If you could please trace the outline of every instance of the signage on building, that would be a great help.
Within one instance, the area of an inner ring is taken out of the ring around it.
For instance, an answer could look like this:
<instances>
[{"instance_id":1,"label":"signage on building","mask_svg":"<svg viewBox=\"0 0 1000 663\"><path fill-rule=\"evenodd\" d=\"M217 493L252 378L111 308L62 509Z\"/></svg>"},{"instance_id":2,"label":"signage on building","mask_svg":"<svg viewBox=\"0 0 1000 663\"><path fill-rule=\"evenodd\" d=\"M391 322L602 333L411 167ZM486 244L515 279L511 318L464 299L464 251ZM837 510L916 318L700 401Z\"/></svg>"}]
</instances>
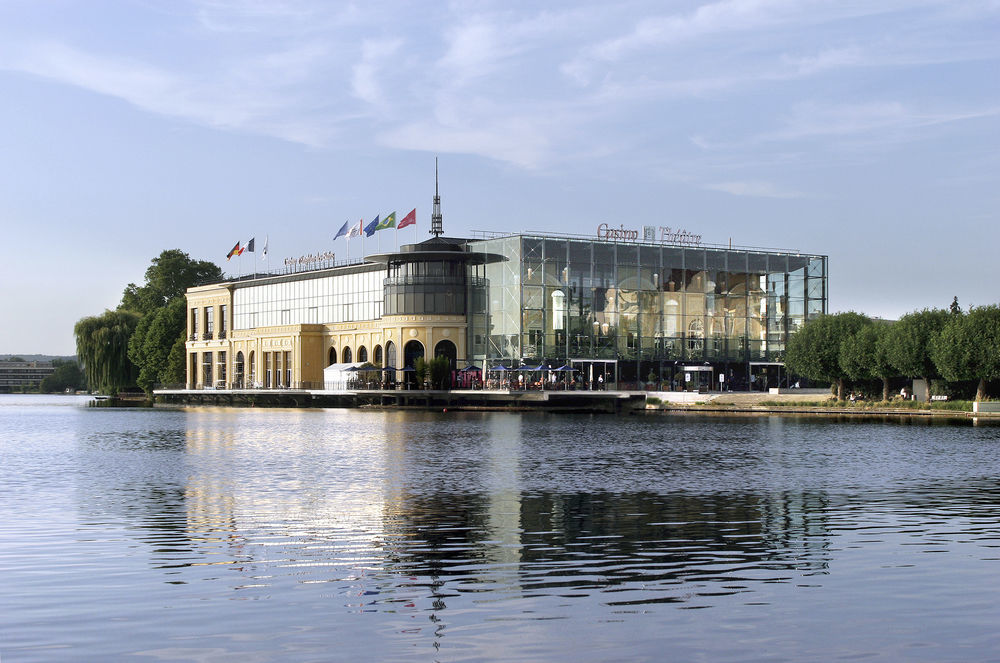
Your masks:
<instances>
[{"instance_id":1,"label":"signage on building","mask_svg":"<svg viewBox=\"0 0 1000 663\"><path fill-rule=\"evenodd\" d=\"M642 232L643 242L658 242L662 244L684 244L696 246L701 244L702 238L701 234L695 234L685 229L662 226L657 227L651 226L643 226ZM616 228L610 226L606 223L601 223L597 229L597 238L606 241L637 241L639 237L639 230L625 228L623 224Z\"/></svg>"},{"instance_id":2,"label":"signage on building","mask_svg":"<svg viewBox=\"0 0 1000 663\"><path fill-rule=\"evenodd\" d=\"M331 262L335 260L335 252L325 252L317 254L310 254L294 258L284 258L284 264L286 267L299 266L309 266L324 262Z\"/></svg>"}]
</instances>

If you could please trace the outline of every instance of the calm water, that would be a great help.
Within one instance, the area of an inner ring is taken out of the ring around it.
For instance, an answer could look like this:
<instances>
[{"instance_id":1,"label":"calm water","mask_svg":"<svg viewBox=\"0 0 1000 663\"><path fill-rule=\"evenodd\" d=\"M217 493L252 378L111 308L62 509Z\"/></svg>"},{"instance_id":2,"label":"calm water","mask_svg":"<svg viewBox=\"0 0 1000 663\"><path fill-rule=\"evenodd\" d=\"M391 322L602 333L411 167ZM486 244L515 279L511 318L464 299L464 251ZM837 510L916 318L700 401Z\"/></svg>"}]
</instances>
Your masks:
<instances>
[{"instance_id":1,"label":"calm water","mask_svg":"<svg viewBox=\"0 0 1000 663\"><path fill-rule=\"evenodd\" d=\"M617 417L487 413L413 413L335 410L200 409L165 411L87 409L75 398L0 396L0 661L574 661L1000 661L1000 427L766 418Z\"/></svg>"}]
</instances>

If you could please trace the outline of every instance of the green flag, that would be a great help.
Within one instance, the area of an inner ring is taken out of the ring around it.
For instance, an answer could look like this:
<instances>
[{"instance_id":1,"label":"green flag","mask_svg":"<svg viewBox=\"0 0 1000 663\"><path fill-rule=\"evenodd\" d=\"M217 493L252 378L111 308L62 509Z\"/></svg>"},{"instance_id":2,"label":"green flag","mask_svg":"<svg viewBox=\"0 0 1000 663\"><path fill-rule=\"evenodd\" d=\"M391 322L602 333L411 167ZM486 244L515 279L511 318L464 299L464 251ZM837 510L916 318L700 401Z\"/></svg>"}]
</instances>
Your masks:
<instances>
[{"instance_id":1,"label":"green flag","mask_svg":"<svg viewBox=\"0 0 1000 663\"><path fill-rule=\"evenodd\" d=\"M375 228L376 231L391 228L395 228L396 222L396 212L393 212L380 221Z\"/></svg>"}]
</instances>

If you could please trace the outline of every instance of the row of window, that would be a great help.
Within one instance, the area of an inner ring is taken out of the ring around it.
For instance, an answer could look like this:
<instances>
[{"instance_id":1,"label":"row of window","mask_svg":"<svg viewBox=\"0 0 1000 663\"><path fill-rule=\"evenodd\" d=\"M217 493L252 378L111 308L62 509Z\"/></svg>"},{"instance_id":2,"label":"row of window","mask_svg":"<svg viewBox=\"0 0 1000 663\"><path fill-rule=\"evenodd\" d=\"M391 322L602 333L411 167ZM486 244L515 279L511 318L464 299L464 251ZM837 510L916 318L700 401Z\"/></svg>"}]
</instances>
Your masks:
<instances>
[{"instance_id":1,"label":"row of window","mask_svg":"<svg viewBox=\"0 0 1000 663\"><path fill-rule=\"evenodd\" d=\"M194 307L190 308L190 340L211 340L216 337L215 321L216 317L215 312L217 307L219 311L219 321L218 338L222 339L226 337L228 314L228 306L224 304L219 306Z\"/></svg>"}]
</instances>

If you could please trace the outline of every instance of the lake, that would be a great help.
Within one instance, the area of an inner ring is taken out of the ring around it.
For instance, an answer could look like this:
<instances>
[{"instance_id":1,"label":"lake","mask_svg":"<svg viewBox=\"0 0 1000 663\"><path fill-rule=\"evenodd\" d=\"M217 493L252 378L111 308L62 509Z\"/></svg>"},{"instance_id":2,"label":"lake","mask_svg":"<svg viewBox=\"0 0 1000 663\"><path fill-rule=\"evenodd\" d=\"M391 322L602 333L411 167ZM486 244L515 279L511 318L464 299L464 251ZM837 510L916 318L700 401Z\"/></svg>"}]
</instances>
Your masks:
<instances>
[{"instance_id":1,"label":"lake","mask_svg":"<svg viewBox=\"0 0 1000 663\"><path fill-rule=\"evenodd\" d=\"M0 661L23 661L613 661L980 661L1000 659L1000 427L967 422L761 417L562 415L511 413L196 408L165 410L85 408L85 398L3 395L0 399Z\"/></svg>"}]
</instances>

